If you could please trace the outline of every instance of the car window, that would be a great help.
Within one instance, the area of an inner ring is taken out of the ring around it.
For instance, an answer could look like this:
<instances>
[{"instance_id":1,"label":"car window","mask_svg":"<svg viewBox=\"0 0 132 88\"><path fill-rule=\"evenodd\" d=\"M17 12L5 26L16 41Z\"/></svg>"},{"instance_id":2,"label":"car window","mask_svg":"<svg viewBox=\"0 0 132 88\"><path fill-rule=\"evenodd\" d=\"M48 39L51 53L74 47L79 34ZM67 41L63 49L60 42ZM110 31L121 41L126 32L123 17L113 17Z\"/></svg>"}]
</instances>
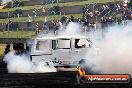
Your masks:
<instances>
[{"instance_id":1,"label":"car window","mask_svg":"<svg viewBox=\"0 0 132 88\"><path fill-rule=\"evenodd\" d=\"M87 39L75 39L75 48L86 48L90 47L90 44Z\"/></svg>"},{"instance_id":2,"label":"car window","mask_svg":"<svg viewBox=\"0 0 132 88\"><path fill-rule=\"evenodd\" d=\"M45 40L41 41L37 41L36 48L36 50L41 50L39 51L44 50L49 50L50 48L50 40Z\"/></svg>"},{"instance_id":3,"label":"car window","mask_svg":"<svg viewBox=\"0 0 132 88\"><path fill-rule=\"evenodd\" d=\"M70 39L59 39L57 40L53 40L52 43L52 48L55 49L70 49L71 47L71 43Z\"/></svg>"}]
</instances>

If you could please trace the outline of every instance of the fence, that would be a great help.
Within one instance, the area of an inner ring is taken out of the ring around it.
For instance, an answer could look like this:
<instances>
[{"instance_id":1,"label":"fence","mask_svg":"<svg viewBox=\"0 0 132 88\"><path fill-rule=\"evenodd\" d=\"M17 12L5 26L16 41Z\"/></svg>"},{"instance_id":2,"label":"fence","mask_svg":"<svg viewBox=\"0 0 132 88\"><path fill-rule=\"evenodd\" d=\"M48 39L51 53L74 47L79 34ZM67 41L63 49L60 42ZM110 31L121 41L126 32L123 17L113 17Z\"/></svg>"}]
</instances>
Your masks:
<instances>
[{"instance_id":1,"label":"fence","mask_svg":"<svg viewBox=\"0 0 132 88\"><path fill-rule=\"evenodd\" d=\"M8 30L4 30L0 31L0 38L32 38L36 37L36 30L33 28L26 28L18 29L18 28L15 30L12 29ZM42 28L41 30L40 28L40 32L43 33L47 32L48 31Z\"/></svg>"}]
</instances>

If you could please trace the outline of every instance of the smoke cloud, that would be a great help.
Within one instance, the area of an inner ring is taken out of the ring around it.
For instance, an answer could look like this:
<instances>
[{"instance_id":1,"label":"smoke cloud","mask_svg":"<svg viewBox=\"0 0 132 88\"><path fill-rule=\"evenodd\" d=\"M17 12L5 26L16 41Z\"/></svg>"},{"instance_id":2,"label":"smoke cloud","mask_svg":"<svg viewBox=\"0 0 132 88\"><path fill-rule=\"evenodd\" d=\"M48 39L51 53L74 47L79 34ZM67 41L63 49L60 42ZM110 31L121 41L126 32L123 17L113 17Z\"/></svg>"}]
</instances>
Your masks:
<instances>
[{"instance_id":1,"label":"smoke cloud","mask_svg":"<svg viewBox=\"0 0 132 88\"><path fill-rule=\"evenodd\" d=\"M56 72L56 69L51 62L47 63L49 64L48 66L46 62L42 61L38 64L36 65L31 62L29 57L26 55L25 54L21 55L15 55L15 52L13 51L11 52L9 52L6 56L5 54L4 60L7 64L8 73L39 73L52 72Z\"/></svg>"},{"instance_id":2,"label":"smoke cloud","mask_svg":"<svg viewBox=\"0 0 132 88\"><path fill-rule=\"evenodd\" d=\"M75 22L69 22L69 23L66 27L66 29L61 30L57 32L58 34L58 36L67 36L65 37L70 36L80 36L81 34L81 25L79 23Z\"/></svg>"},{"instance_id":3,"label":"smoke cloud","mask_svg":"<svg viewBox=\"0 0 132 88\"><path fill-rule=\"evenodd\" d=\"M94 54L88 55L87 54L87 58L89 58L87 62L87 64L92 65L92 70L97 71L101 71L103 73L108 74L106 73L111 74L111 73L116 74L131 74L132 76L132 25L131 25L132 23L130 23L126 25L115 25L111 27L108 27L106 30L109 32L105 32L105 37L104 35L102 39L100 40L102 41L96 41L98 48L99 46L98 54L93 57L91 55L93 55ZM93 58L90 58L88 57L92 57Z\"/></svg>"},{"instance_id":4,"label":"smoke cloud","mask_svg":"<svg viewBox=\"0 0 132 88\"><path fill-rule=\"evenodd\" d=\"M132 53L131 55L132 49L132 23L130 22L126 25L114 25L109 27L105 29L98 29L94 31L91 31L87 33L82 33L80 29L81 29L81 26L77 23L76 23L70 22L66 28L67 29L60 30L58 31L58 35L56 36L71 36L80 35L78 36L84 35L90 37L94 43L94 49L89 49L89 50L86 56L87 60L87 64L92 70L96 72L98 71L102 73L109 74L131 74L132 76ZM14 55L14 52L11 52L5 56L4 61L8 63L7 67L10 74L11 73L25 73L44 72L56 72L56 69L53 67L52 62L49 67L44 61L43 61L38 64L39 65L35 65L30 61L29 57L22 55L23 56L18 56ZM51 34L47 34L41 35L41 37L43 36L47 37L49 36L53 36L52 32ZM107 30L104 32L102 32L102 30ZM95 51L96 49L96 53Z\"/></svg>"}]
</instances>

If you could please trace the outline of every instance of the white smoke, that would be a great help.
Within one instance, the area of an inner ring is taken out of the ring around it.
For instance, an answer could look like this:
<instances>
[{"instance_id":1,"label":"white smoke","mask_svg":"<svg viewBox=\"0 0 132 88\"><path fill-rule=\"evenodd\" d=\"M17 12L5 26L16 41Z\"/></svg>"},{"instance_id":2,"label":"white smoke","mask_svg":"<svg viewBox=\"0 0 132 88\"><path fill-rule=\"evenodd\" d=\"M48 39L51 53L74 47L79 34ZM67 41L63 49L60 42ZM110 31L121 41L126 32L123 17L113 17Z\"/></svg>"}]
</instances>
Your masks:
<instances>
[{"instance_id":1,"label":"white smoke","mask_svg":"<svg viewBox=\"0 0 132 88\"><path fill-rule=\"evenodd\" d=\"M81 32L81 25L79 23L75 22L69 22L67 26L66 27L64 26L60 29L55 31L55 33L53 33L50 31L49 33L45 33L41 32L37 35L37 39L39 37L53 37L58 36L63 37L61 36L65 37L70 36L68 37L77 36L82 36L83 34ZM63 29L62 30L62 28L63 28Z\"/></svg>"},{"instance_id":2,"label":"white smoke","mask_svg":"<svg viewBox=\"0 0 132 88\"><path fill-rule=\"evenodd\" d=\"M100 72L105 73L112 74L110 73L119 74L131 74L132 76L132 25L131 25L132 23L128 23L130 24L123 26L125 25L117 25L110 27L107 28L108 32L104 34L106 35L104 37L100 42L96 41L98 45L97 45L99 48L98 55L96 55L90 59L89 57L92 57L89 55L87 55L88 61L88 63L86 64L93 65L92 70L97 71L102 71Z\"/></svg>"},{"instance_id":3,"label":"white smoke","mask_svg":"<svg viewBox=\"0 0 132 88\"><path fill-rule=\"evenodd\" d=\"M11 52L9 52L6 56L5 54L4 60L7 64L8 73L39 73L52 72L56 72L56 68L51 64L51 62L48 63L49 65L46 64L46 62L43 61L38 64L39 65L34 65L30 60L30 58L26 55L22 54L24 55L15 55L15 52L13 51Z\"/></svg>"},{"instance_id":4,"label":"white smoke","mask_svg":"<svg viewBox=\"0 0 132 88\"><path fill-rule=\"evenodd\" d=\"M122 74L131 74L132 76L132 53L131 55L132 49L132 23L128 23L128 25L117 25L106 28L106 30L109 32L102 33L100 32L99 34L95 32L99 31L98 29L93 32L94 31L87 33L89 34L85 33L88 37L89 35L91 39L93 39L102 36L101 34L103 34L103 38L97 41L96 40L93 40L95 45L94 49L96 46L100 49L97 49L97 55L93 49L89 50L89 52L86 56L88 62L87 63L92 69L94 71L101 71L102 73L106 73L113 74L111 73ZM11 53L13 53L14 52L10 52L10 53L6 55L4 61L5 61L9 64L7 65L9 73L10 72L21 72L25 73L26 72L30 73L37 72L44 72L51 71L55 72L57 70L52 66L54 65L48 66L47 66L45 62L41 61L39 65L34 65L27 57L23 56L17 56ZM65 30L58 31L58 36L71 36L80 35L78 36L84 35L83 33L81 33L81 26L77 23L69 23ZM42 36L48 37L49 36L53 36L53 34L46 35L46 34ZM104 30L105 29L100 29L100 31ZM90 34L91 33L93 34ZM93 37L94 35L94 38Z\"/></svg>"},{"instance_id":5,"label":"white smoke","mask_svg":"<svg viewBox=\"0 0 132 88\"><path fill-rule=\"evenodd\" d=\"M48 66L47 63L46 64L43 60L41 63L40 61L35 70L37 72L43 73L42 72L44 73L47 72L57 72L55 67L54 67L53 63L52 63L48 61Z\"/></svg>"},{"instance_id":6,"label":"white smoke","mask_svg":"<svg viewBox=\"0 0 132 88\"><path fill-rule=\"evenodd\" d=\"M80 36L81 34L81 25L79 23L73 22L69 22L69 24L65 27L67 28L60 31L58 31L58 36L78 36L76 35ZM64 28L64 27L63 26L63 28Z\"/></svg>"}]
</instances>

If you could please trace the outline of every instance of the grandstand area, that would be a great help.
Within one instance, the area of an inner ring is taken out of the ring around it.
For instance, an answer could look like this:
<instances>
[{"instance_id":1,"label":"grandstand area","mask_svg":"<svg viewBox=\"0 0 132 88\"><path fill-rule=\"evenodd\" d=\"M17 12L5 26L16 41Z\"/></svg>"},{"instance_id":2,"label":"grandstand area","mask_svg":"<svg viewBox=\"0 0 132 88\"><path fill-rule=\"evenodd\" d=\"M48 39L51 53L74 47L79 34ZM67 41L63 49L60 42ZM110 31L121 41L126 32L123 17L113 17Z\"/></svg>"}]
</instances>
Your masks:
<instances>
[{"instance_id":1,"label":"grandstand area","mask_svg":"<svg viewBox=\"0 0 132 88\"><path fill-rule=\"evenodd\" d=\"M83 14L82 8L83 10L84 6L86 6L92 11L96 11L98 7L103 5L104 3L111 4L115 4L115 0L57 0L59 1L51 0L20 0L22 4L22 6L17 7L11 7L0 9L0 30L1 30L0 34L0 38L19 38L24 37L22 38L32 37L33 34L34 36L34 30L36 22L40 23L39 24L39 28L44 30L43 25L45 18L45 16L49 24L52 23L50 22L57 19L60 20L63 15L65 15L69 17L69 19L71 15L74 16L75 19L82 18ZM36 14L35 19L33 20L30 26L31 27L27 27L27 22L29 15L33 18L33 14L34 8L36 12ZM6 27L10 19L10 21L11 21L13 25L12 24L13 28L10 28ZM45 13L45 14L43 17L41 11L42 7L44 7ZM112 12L111 11L107 11L106 14L100 14L103 15L108 15ZM121 0L116 0L116 3L121 2ZM24 35L26 30L27 32L28 30L28 34ZM17 31L18 33L23 35L17 36ZM111 10L114 9L113 7ZM120 13L119 17L121 15ZM9 29L8 31L6 30Z\"/></svg>"}]
</instances>

